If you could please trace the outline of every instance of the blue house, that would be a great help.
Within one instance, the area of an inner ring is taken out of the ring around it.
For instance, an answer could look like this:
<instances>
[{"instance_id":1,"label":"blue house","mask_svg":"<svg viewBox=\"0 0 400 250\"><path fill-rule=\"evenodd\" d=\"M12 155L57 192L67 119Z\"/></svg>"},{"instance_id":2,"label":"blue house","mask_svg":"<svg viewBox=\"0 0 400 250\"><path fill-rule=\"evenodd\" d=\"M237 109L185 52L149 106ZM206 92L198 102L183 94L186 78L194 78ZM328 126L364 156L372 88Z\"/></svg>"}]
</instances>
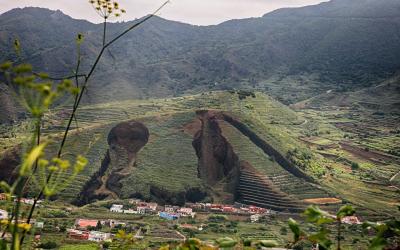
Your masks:
<instances>
[{"instance_id":1,"label":"blue house","mask_svg":"<svg viewBox=\"0 0 400 250\"><path fill-rule=\"evenodd\" d=\"M176 214L172 214L165 212L159 212L159 216L162 218L169 220L176 220L180 217Z\"/></svg>"}]
</instances>

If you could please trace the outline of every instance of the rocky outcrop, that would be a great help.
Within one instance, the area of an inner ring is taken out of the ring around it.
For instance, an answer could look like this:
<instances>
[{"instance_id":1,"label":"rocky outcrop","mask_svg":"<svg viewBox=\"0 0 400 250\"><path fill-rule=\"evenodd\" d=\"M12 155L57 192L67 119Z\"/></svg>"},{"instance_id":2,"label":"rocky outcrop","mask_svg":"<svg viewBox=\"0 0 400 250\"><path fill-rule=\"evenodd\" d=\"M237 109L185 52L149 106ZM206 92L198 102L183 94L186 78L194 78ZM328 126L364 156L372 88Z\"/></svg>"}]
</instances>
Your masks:
<instances>
[{"instance_id":1,"label":"rocky outcrop","mask_svg":"<svg viewBox=\"0 0 400 250\"><path fill-rule=\"evenodd\" d=\"M215 113L208 111L198 111L197 113L202 124L201 129L195 135L193 143L193 146L199 159L198 168L198 176L209 186L214 188L214 192L216 196L220 196L219 200L223 200L225 202L234 202L236 198L236 188L238 184L240 172L240 166L238 157L234 152L231 146L222 134Z\"/></svg>"},{"instance_id":2,"label":"rocky outcrop","mask_svg":"<svg viewBox=\"0 0 400 250\"><path fill-rule=\"evenodd\" d=\"M15 147L3 153L3 154L0 158L0 181L5 181L9 183L12 183L15 179L17 175L16 174L17 168L20 163L21 160L20 155L21 148L19 147Z\"/></svg>"},{"instance_id":3,"label":"rocky outcrop","mask_svg":"<svg viewBox=\"0 0 400 250\"><path fill-rule=\"evenodd\" d=\"M136 160L136 156L137 152L147 144L149 137L149 131L145 125L139 122L135 121L121 123L111 129L107 140L110 147L112 161L118 161L112 155L119 156L122 154L126 155L128 160L128 167L133 167Z\"/></svg>"},{"instance_id":4,"label":"rocky outcrop","mask_svg":"<svg viewBox=\"0 0 400 250\"><path fill-rule=\"evenodd\" d=\"M109 132L107 140L109 147L105 155L100 168L85 185L76 201L73 203L80 205L107 198L118 198L122 185L120 181L134 170L137 154L147 143L149 139L149 131L145 125L136 121L122 122L116 126Z\"/></svg>"}]
</instances>

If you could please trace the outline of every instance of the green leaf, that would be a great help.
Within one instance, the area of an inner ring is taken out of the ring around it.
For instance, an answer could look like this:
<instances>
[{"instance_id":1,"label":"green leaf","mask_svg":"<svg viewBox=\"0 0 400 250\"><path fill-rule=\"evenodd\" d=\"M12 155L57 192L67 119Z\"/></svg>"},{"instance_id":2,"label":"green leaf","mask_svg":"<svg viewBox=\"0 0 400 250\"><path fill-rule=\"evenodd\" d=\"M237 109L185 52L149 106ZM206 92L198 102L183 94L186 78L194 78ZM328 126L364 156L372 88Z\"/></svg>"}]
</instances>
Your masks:
<instances>
[{"instance_id":1,"label":"green leaf","mask_svg":"<svg viewBox=\"0 0 400 250\"><path fill-rule=\"evenodd\" d=\"M77 34L76 42L79 46L84 40L84 35L80 33Z\"/></svg>"},{"instance_id":2,"label":"green leaf","mask_svg":"<svg viewBox=\"0 0 400 250\"><path fill-rule=\"evenodd\" d=\"M350 205L344 205L346 206L342 206L337 213L337 218L340 219L345 218L343 217L351 216L355 214L355 209Z\"/></svg>"},{"instance_id":3,"label":"green leaf","mask_svg":"<svg viewBox=\"0 0 400 250\"><path fill-rule=\"evenodd\" d=\"M385 238L381 237L375 237L371 242L370 246L367 248L370 250L383 250L384 248L387 244L387 242Z\"/></svg>"},{"instance_id":4,"label":"green leaf","mask_svg":"<svg viewBox=\"0 0 400 250\"><path fill-rule=\"evenodd\" d=\"M23 73L27 73L32 72L32 65L28 64L21 64L17 66L13 69L15 73L19 74Z\"/></svg>"},{"instance_id":5,"label":"green leaf","mask_svg":"<svg viewBox=\"0 0 400 250\"><path fill-rule=\"evenodd\" d=\"M313 242L317 243L325 249L329 249L332 244L332 242L329 238L329 235L330 231L324 228L322 228L318 233L311 235L307 238L312 242Z\"/></svg>"},{"instance_id":6,"label":"green leaf","mask_svg":"<svg viewBox=\"0 0 400 250\"><path fill-rule=\"evenodd\" d=\"M305 215L308 222L315 223L319 225L333 222L334 221L331 215L328 213L320 209L319 207L315 206L310 206L304 211L303 215Z\"/></svg>"},{"instance_id":7,"label":"green leaf","mask_svg":"<svg viewBox=\"0 0 400 250\"><path fill-rule=\"evenodd\" d=\"M20 169L19 174L22 176L27 176L31 171L31 169L34 163L38 160L47 144L45 143L43 143L39 145L34 147L27 155L23 161Z\"/></svg>"},{"instance_id":8,"label":"green leaf","mask_svg":"<svg viewBox=\"0 0 400 250\"><path fill-rule=\"evenodd\" d=\"M50 76L46 73L40 72L42 73L38 73L38 77L40 77L42 79L48 79L49 77Z\"/></svg>"},{"instance_id":9,"label":"green leaf","mask_svg":"<svg viewBox=\"0 0 400 250\"><path fill-rule=\"evenodd\" d=\"M291 218L288 220L288 224L290 229L294 235L294 241L297 242L300 238L301 234L301 230L298 224L298 222Z\"/></svg>"},{"instance_id":10,"label":"green leaf","mask_svg":"<svg viewBox=\"0 0 400 250\"><path fill-rule=\"evenodd\" d=\"M11 68L12 67L12 63L13 62L7 61L5 62L0 65L0 69L3 71L5 71Z\"/></svg>"},{"instance_id":11,"label":"green leaf","mask_svg":"<svg viewBox=\"0 0 400 250\"><path fill-rule=\"evenodd\" d=\"M21 50L21 46L19 41L20 40L16 39L14 41L14 49L17 54L20 55Z\"/></svg>"},{"instance_id":12,"label":"green leaf","mask_svg":"<svg viewBox=\"0 0 400 250\"><path fill-rule=\"evenodd\" d=\"M3 181L1 181L0 184L0 190L1 190L6 193L10 193L11 192L11 188L7 182Z\"/></svg>"},{"instance_id":13,"label":"green leaf","mask_svg":"<svg viewBox=\"0 0 400 250\"><path fill-rule=\"evenodd\" d=\"M76 162L74 166L74 173L77 174L81 172L85 167L88 163L88 160L84 157L80 155L78 155L77 158Z\"/></svg>"}]
</instances>

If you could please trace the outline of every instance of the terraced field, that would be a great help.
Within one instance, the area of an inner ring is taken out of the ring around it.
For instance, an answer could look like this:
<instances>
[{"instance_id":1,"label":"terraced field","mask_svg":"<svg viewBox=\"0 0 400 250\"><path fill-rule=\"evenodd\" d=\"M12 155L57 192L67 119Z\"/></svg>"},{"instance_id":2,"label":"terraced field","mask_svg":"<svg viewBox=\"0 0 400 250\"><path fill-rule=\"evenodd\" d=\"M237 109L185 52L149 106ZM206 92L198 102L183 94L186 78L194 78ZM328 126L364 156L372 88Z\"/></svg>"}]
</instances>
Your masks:
<instances>
[{"instance_id":1,"label":"terraced field","mask_svg":"<svg viewBox=\"0 0 400 250\"><path fill-rule=\"evenodd\" d=\"M332 197L320 187L296 176L286 170L275 161L274 157L267 154L260 148L256 145L246 136L226 121L221 120L219 123L225 136L233 147L243 165L240 181L239 190L240 196L243 203L261 206L282 211L298 211L304 208L304 204L301 200L308 199L315 199Z\"/></svg>"}]
</instances>

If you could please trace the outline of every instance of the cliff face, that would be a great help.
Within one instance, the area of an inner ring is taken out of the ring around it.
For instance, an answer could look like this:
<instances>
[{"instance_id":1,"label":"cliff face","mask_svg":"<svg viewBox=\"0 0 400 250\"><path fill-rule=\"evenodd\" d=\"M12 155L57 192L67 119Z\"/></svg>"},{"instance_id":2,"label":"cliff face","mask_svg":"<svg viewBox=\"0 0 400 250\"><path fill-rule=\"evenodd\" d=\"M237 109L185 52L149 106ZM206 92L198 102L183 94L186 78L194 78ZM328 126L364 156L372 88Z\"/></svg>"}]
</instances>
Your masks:
<instances>
[{"instance_id":1,"label":"cliff face","mask_svg":"<svg viewBox=\"0 0 400 250\"><path fill-rule=\"evenodd\" d=\"M120 181L132 171L134 171L137 153L147 144L149 137L149 131L145 125L139 122L133 121L120 123L109 131L107 140L109 147L103 159L101 167L98 172L96 172L86 184L81 193L75 202L76 204L80 205L89 203L97 199L114 198L118 198L122 186Z\"/></svg>"},{"instance_id":2,"label":"cliff face","mask_svg":"<svg viewBox=\"0 0 400 250\"><path fill-rule=\"evenodd\" d=\"M17 147L12 149L5 152L0 158L0 181L5 181L9 183L11 183L15 180L17 168L20 163L21 160L20 155L21 147Z\"/></svg>"},{"instance_id":3,"label":"cliff face","mask_svg":"<svg viewBox=\"0 0 400 250\"><path fill-rule=\"evenodd\" d=\"M202 123L201 128L195 135L193 143L193 146L199 159L198 168L198 175L205 183L211 187L214 187L213 193L214 198L227 202L234 202L236 198L236 189L240 173L240 167L239 160L228 141L223 137L218 122L217 116L213 112L207 111L198 111L197 114Z\"/></svg>"}]
</instances>

